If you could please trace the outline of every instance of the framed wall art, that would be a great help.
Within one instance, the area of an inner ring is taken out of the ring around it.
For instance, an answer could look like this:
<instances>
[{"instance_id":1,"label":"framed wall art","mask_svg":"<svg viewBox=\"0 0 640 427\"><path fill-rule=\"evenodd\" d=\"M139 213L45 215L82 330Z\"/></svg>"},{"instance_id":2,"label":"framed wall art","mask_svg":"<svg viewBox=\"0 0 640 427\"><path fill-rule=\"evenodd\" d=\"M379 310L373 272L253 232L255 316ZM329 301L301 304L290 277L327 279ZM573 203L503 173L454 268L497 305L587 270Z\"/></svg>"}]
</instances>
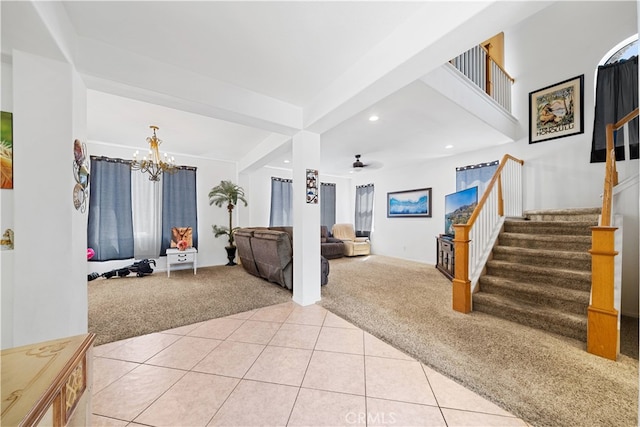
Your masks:
<instances>
[{"instance_id":1,"label":"framed wall art","mask_svg":"<svg viewBox=\"0 0 640 427\"><path fill-rule=\"evenodd\" d=\"M12 113L3 111L0 114L0 188L5 189L13 189L13 150Z\"/></svg>"},{"instance_id":2,"label":"framed wall art","mask_svg":"<svg viewBox=\"0 0 640 427\"><path fill-rule=\"evenodd\" d=\"M584 74L529 93L529 144L584 133L584 105L583 101L584 85Z\"/></svg>"},{"instance_id":3,"label":"framed wall art","mask_svg":"<svg viewBox=\"0 0 640 427\"><path fill-rule=\"evenodd\" d=\"M387 218L398 217L432 217L431 188L422 188L413 190L393 192L387 193Z\"/></svg>"},{"instance_id":4,"label":"framed wall art","mask_svg":"<svg viewBox=\"0 0 640 427\"><path fill-rule=\"evenodd\" d=\"M306 202L309 204L318 204L318 170L308 169L306 171Z\"/></svg>"}]
</instances>

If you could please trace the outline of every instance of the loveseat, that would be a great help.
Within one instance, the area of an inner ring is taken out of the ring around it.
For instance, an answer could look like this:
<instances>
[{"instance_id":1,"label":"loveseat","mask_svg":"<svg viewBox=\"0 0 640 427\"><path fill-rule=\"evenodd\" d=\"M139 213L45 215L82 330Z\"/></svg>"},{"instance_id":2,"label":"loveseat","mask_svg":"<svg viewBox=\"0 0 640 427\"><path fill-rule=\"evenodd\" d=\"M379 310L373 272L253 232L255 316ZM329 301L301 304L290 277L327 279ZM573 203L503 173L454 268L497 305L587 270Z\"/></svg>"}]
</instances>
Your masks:
<instances>
[{"instance_id":1,"label":"loveseat","mask_svg":"<svg viewBox=\"0 0 640 427\"><path fill-rule=\"evenodd\" d=\"M369 255L371 252L370 241L368 237L357 237L352 224L335 224L332 228L332 233L334 237L343 241L344 245L344 255L347 256Z\"/></svg>"},{"instance_id":2,"label":"loveseat","mask_svg":"<svg viewBox=\"0 0 640 427\"><path fill-rule=\"evenodd\" d=\"M234 234L235 242L239 258L244 269L251 274L282 286L290 290L293 288L293 227L255 227L253 228L240 228ZM327 259L321 256L321 285L328 283L329 265Z\"/></svg>"}]
</instances>

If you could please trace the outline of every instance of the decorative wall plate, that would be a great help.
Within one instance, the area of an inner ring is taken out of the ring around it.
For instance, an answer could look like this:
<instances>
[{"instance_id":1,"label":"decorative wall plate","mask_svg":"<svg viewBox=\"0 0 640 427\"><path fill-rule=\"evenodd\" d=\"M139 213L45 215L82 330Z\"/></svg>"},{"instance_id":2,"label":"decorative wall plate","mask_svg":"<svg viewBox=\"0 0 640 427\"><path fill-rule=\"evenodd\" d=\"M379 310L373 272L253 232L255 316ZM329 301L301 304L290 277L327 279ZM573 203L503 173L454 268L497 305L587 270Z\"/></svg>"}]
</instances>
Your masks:
<instances>
[{"instance_id":1,"label":"decorative wall plate","mask_svg":"<svg viewBox=\"0 0 640 427\"><path fill-rule=\"evenodd\" d=\"M81 184L77 183L74 187L73 192L73 199L74 207L78 210L83 205L85 197L83 188Z\"/></svg>"},{"instance_id":2,"label":"decorative wall plate","mask_svg":"<svg viewBox=\"0 0 640 427\"><path fill-rule=\"evenodd\" d=\"M76 183L73 189L73 199L74 207L84 213L86 209L87 190L90 182L90 174L88 166L86 162L86 145L79 140L75 138L73 145L74 160L72 165L73 169L73 173Z\"/></svg>"},{"instance_id":3,"label":"decorative wall plate","mask_svg":"<svg viewBox=\"0 0 640 427\"><path fill-rule=\"evenodd\" d=\"M82 165L85 160L85 151L83 145L80 140L76 139L74 142L74 154L75 160L78 165Z\"/></svg>"}]
</instances>

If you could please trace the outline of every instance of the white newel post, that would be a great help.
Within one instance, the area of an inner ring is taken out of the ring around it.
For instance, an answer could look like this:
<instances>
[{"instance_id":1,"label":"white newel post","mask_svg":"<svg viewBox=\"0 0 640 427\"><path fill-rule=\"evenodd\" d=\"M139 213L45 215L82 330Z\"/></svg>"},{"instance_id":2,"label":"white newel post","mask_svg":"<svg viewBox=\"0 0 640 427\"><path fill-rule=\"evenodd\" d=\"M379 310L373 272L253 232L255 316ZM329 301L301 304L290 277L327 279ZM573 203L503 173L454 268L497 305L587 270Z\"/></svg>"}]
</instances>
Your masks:
<instances>
[{"instance_id":1,"label":"white newel post","mask_svg":"<svg viewBox=\"0 0 640 427\"><path fill-rule=\"evenodd\" d=\"M307 203L307 170L318 170L320 161L320 135L306 131L301 131L293 137L293 218L294 234L293 251L294 255L293 282L293 300L302 306L313 304L321 299L320 282L321 271L320 252L320 203Z\"/></svg>"}]
</instances>

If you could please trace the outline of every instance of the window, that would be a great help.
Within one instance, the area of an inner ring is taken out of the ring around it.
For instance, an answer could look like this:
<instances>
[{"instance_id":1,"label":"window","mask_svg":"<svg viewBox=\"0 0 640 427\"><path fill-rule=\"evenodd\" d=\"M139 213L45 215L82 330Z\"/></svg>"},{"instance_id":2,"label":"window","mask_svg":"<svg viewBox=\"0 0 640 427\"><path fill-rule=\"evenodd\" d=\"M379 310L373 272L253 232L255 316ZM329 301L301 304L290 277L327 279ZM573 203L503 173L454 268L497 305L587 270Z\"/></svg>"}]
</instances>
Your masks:
<instances>
[{"instance_id":1,"label":"window","mask_svg":"<svg viewBox=\"0 0 640 427\"><path fill-rule=\"evenodd\" d=\"M638 55L638 40L637 35L634 40L626 44L609 57L605 62L604 65L608 65L624 60L626 60Z\"/></svg>"},{"instance_id":2,"label":"window","mask_svg":"<svg viewBox=\"0 0 640 427\"><path fill-rule=\"evenodd\" d=\"M321 223L321 225L326 226L330 231L335 223L336 213L336 183L321 183L320 192Z\"/></svg>"},{"instance_id":3,"label":"window","mask_svg":"<svg viewBox=\"0 0 640 427\"><path fill-rule=\"evenodd\" d=\"M355 224L354 224L356 233L368 235L372 230L373 210L374 183L358 186L356 188L355 213Z\"/></svg>"},{"instance_id":4,"label":"window","mask_svg":"<svg viewBox=\"0 0 640 427\"><path fill-rule=\"evenodd\" d=\"M638 59L637 52L638 48L636 35L635 39L616 51L598 67L596 82L594 126L592 142L591 163L606 162L606 125L617 122L638 107ZM639 150L638 125L637 117L630 122L628 127L629 155L631 159L638 159ZM615 156L617 160L625 160L624 129L619 129L614 136Z\"/></svg>"},{"instance_id":5,"label":"window","mask_svg":"<svg viewBox=\"0 0 640 427\"><path fill-rule=\"evenodd\" d=\"M134 257L138 259L151 258L157 257L160 252L162 236L162 186L155 182L148 180L147 174L137 173L131 173L131 196L133 223L134 253Z\"/></svg>"},{"instance_id":6,"label":"window","mask_svg":"<svg viewBox=\"0 0 640 427\"><path fill-rule=\"evenodd\" d=\"M113 159L91 156L91 187L89 204L87 244L95 251L94 261L101 261L127 259L134 258L134 243L131 198L131 174L129 162L119 159Z\"/></svg>"},{"instance_id":7,"label":"window","mask_svg":"<svg viewBox=\"0 0 640 427\"><path fill-rule=\"evenodd\" d=\"M193 247L198 247L197 216L196 183L196 168L182 166L174 174L164 174L162 178L162 242L160 252L161 255L166 255L166 249L170 247L172 232L172 227L191 227L192 231Z\"/></svg>"},{"instance_id":8,"label":"window","mask_svg":"<svg viewBox=\"0 0 640 427\"><path fill-rule=\"evenodd\" d=\"M91 190L89 203L88 244L95 252L94 261L104 261L137 258L153 258L164 254L171 241L171 226L190 226L193 230L193 245L197 248L197 211L196 188L196 168L180 166L175 174L164 174L160 183L152 183L145 174L130 169L130 162L126 160L91 156Z\"/></svg>"},{"instance_id":9,"label":"window","mask_svg":"<svg viewBox=\"0 0 640 427\"><path fill-rule=\"evenodd\" d=\"M478 187L478 193L481 197L488 184L491 180L500 162L496 160L491 162L483 163L456 168L456 191L464 190L476 186Z\"/></svg>"},{"instance_id":10,"label":"window","mask_svg":"<svg viewBox=\"0 0 640 427\"><path fill-rule=\"evenodd\" d=\"M271 198L270 219L269 226L293 226L292 207L293 187L292 180L273 177L271 179Z\"/></svg>"}]
</instances>

